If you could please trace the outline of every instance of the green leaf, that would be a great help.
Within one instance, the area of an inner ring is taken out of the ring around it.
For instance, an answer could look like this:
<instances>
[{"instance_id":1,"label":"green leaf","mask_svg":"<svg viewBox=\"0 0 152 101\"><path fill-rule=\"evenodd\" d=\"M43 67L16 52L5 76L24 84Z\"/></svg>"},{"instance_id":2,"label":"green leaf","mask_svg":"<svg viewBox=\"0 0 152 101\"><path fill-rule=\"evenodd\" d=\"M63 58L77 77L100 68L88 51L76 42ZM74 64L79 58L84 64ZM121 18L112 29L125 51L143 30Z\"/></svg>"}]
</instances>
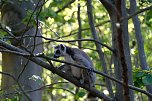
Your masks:
<instances>
[{"instance_id":1,"label":"green leaf","mask_svg":"<svg viewBox=\"0 0 152 101\"><path fill-rule=\"evenodd\" d=\"M79 98L80 97L84 97L85 96L85 92L81 92L83 91L79 92L78 93Z\"/></svg>"},{"instance_id":2,"label":"green leaf","mask_svg":"<svg viewBox=\"0 0 152 101\"><path fill-rule=\"evenodd\" d=\"M58 15L54 12L56 11L50 9L49 13L47 14L52 18L53 17L54 18Z\"/></svg>"},{"instance_id":3,"label":"green leaf","mask_svg":"<svg viewBox=\"0 0 152 101\"><path fill-rule=\"evenodd\" d=\"M150 11L152 10L148 11L145 18L145 23L146 21L147 26L151 27L152 25L152 11Z\"/></svg>"},{"instance_id":4,"label":"green leaf","mask_svg":"<svg viewBox=\"0 0 152 101\"><path fill-rule=\"evenodd\" d=\"M151 85L152 83L152 75L148 74L146 74L143 78L142 76L142 81L144 84L145 85Z\"/></svg>"},{"instance_id":5,"label":"green leaf","mask_svg":"<svg viewBox=\"0 0 152 101\"><path fill-rule=\"evenodd\" d=\"M134 84L136 87L140 87L144 86L144 82L143 84L142 79L137 78L134 82Z\"/></svg>"},{"instance_id":6,"label":"green leaf","mask_svg":"<svg viewBox=\"0 0 152 101\"><path fill-rule=\"evenodd\" d=\"M139 71L136 75L136 77L139 77L137 78L144 76L144 73L140 71L140 73Z\"/></svg>"}]
</instances>

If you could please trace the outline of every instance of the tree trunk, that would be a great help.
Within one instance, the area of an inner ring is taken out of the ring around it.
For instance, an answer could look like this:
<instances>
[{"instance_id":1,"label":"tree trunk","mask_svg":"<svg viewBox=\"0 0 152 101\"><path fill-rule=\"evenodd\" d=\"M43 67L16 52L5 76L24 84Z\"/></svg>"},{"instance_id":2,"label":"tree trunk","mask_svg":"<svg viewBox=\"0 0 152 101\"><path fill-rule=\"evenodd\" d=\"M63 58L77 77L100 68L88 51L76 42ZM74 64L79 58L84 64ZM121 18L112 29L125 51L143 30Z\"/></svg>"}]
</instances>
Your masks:
<instances>
[{"instance_id":1,"label":"tree trunk","mask_svg":"<svg viewBox=\"0 0 152 101\"><path fill-rule=\"evenodd\" d=\"M100 41L98 36L96 32L96 30L94 24L93 16L92 11L92 5L91 4L92 0L87 0L87 10L89 23L93 38L94 38L94 40ZM106 62L104 57L104 53L103 53L101 45L96 42L95 41L96 48L98 51L97 50L101 63L104 73L108 74ZM109 79L105 78L106 85L109 92L109 94L113 99L114 95L113 93L111 81Z\"/></svg>"},{"instance_id":2,"label":"tree trunk","mask_svg":"<svg viewBox=\"0 0 152 101\"><path fill-rule=\"evenodd\" d=\"M132 20L134 25L136 38L138 47L139 57L141 68L143 70L149 70L149 67L147 66L146 57L144 50L144 44L141 30L140 26L140 22L137 15L136 15L132 17ZM130 0L130 7L131 13L134 13L135 12L137 7L135 6L137 5L135 0ZM147 91L151 93L152 93L152 85L147 85L149 86L146 86ZM152 98L149 98L149 101L152 101Z\"/></svg>"},{"instance_id":3,"label":"tree trunk","mask_svg":"<svg viewBox=\"0 0 152 101\"><path fill-rule=\"evenodd\" d=\"M122 25L123 39L124 41L123 42L124 46L125 58L127 64L128 70L128 83L131 85L133 85L133 80L132 76L133 78L132 71L132 66L130 52L129 41L128 26L128 19L124 19L126 20L123 20ZM126 3L125 0L122 0L122 5L121 3L122 9L122 17L126 17L127 15L126 7ZM130 100L133 101L134 101L134 94L133 90L130 89L129 92Z\"/></svg>"},{"instance_id":4,"label":"tree trunk","mask_svg":"<svg viewBox=\"0 0 152 101\"><path fill-rule=\"evenodd\" d=\"M23 57L8 53L2 53L2 71L5 72L12 74L18 81L21 84L23 89L26 90L33 90L40 87L40 83L29 78L32 77L34 75L41 77L42 70L41 67L36 64L32 62L27 59L23 58ZM11 2L9 3L3 4L2 11L2 20L3 24L4 24L10 28L13 35L16 36L20 37L26 35L35 36L35 35L39 36L41 35L41 31L40 29L36 29L33 27L31 27L27 29L26 25L23 24L22 21L25 18L26 12L25 10L28 9L33 10L34 6L34 3L29 2L25 1L19 2L15 0L11 0ZM41 38L27 37L28 38L17 39L13 39L11 40L11 44L21 48L25 50L25 49L30 51L34 53L32 54L36 54L39 53L43 51L43 49L42 45L36 45L42 43L42 39ZM2 76L2 89L3 89L8 92L16 90L15 89L15 82L10 78L3 75ZM28 94L31 100L34 101L41 101L41 91L36 91ZM25 101L29 101L25 95L23 95L22 99Z\"/></svg>"},{"instance_id":5,"label":"tree trunk","mask_svg":"<svg viewBox=\"0 0 152 101\"><path fill-rule=\"evenodd\" d=\"M125 85L123 86L119 84L116 83L116 92L115 97L117 101L121 101L126 100L126 101L130 100L130 97L128 96L129 92L129 90L127 86L128 82L127 80L128 78L126 74L127 74L127 71L128 67L127 69L128 63L127 65L125 51L123 48L124 48L124 44L121 43L124 43L123 35L123 31L121 23L119 22L121 15L121 5L123 1L122 0L118 0L113 4L110 2L106 0L100 0L100 1L104 6L108 12L112 23L112 42L113 48L115 51L113 55L114 55L113 61L114 59L115 74L116 78L122 81L122 76L123 78L123 82ZM123 94L123 87L124 89L124 97Z\"/></svg>"}]
</instances>

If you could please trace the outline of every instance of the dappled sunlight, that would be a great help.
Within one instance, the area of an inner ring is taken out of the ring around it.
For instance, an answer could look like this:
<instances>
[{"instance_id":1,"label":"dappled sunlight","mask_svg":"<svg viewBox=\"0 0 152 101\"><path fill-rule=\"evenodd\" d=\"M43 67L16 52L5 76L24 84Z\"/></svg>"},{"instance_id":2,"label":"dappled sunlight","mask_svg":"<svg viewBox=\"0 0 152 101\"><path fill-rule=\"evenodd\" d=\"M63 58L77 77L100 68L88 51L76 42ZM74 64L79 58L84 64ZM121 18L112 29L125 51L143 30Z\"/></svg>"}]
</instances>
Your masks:
<instances>
[{"instance_id":1,"label":"dappled sunlight","mask_svg":"<svg viewBox=\"0 0 152 101\"><path fill-rule=\"evenodd\" d=\"M118 99L122 101L124 97L126 101L132 101L133 99L143 101L147 101L148 97L152 97L152 94L148 92L146 88L152 85L152 46L151 48L152 40L152 10L151 12L152 2L149 0L139 0L123 1L118 5L120 1L112 2L114 0L47 0L44 2L33 0L21 0L17 3L11 3L7 0L7 4L2 6L2 16L0 12L1 23L0 30L0 52L8 53L4 58L3 65L6 72L2 71L2 54L0 53L0 89L2 89L0 93L0 99L3 98L2 101L18 101L26 99L36 101L85 101L89 98L88 94L94 98L98 97L99 101L103 101L99 98L103 98L105 100ZM8 91L5 89L11 87L15 89ZM2 81L7 87L3 89ZM6 78L2 79L2 74L6 76ZM36 30L36 33L32 30ZM35 6L32 7L33 3ZM37 30L39 28L42 30Z\"/></svg>"}]
</instances>

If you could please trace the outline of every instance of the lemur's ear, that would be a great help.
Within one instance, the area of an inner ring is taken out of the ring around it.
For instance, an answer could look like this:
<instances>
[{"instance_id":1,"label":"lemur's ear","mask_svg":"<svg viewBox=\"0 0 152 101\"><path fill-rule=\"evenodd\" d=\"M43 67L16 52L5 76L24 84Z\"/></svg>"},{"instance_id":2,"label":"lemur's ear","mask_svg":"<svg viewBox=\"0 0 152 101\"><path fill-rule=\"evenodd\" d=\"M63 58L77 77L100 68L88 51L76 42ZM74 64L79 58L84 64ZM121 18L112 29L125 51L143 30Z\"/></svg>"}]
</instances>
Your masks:
<instances>
[{"instance_id":1,"label":"lemur's ear","mask_svg":"<svg viewBox=\"0 0 152 101\"><path fill-rule=\"evenodd\" d=\"M59 47L59 45L55 46L56 45L52 46L55 48L53 49L58 49Z\"/></svg>"},{"instance_id":2,"label":"lemur's ear","mask_svg":"<svg viewBox=\"0 0 152 101\"><path fill-rule=\"evenodd\" d=\"M59 45L61 46L61 50L64 50L65 48L63 44Z\"/></svg>"}]
</instances>

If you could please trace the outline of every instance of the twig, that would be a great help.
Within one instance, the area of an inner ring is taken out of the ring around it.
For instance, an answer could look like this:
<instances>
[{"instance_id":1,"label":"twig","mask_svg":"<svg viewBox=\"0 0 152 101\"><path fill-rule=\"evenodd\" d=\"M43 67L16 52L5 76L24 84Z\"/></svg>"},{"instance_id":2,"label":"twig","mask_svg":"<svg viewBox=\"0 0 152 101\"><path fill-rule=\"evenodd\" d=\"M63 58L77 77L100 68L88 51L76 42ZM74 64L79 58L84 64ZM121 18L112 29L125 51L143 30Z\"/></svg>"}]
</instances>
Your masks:
<instances>
[{"instance_id":1,"label":"twig","mask_svg":"<svg viewBox=\"0 0 152 101\"><path fill-rule=\"evenodd\" d=\"M40 4L41 0L39 0L37 4L29 18L27 23L25 29L27 29L34 14L38 8L39 6L39 2ZM24 30L21 36L21 39L19 40L22 40L22 38L26 32L28 30Z\"/></svg>"},{"instance_id":2,"label":"twig","mask_svg":"<svg viewBox=\"0 0 152 101\"><path fill-rule=\"evenodd\" d=\"M100 42L96 40L92 39L82 39L68 40L60 40L51 38L47 38L42 36L36 36L36 37L40 37L46 40L54 41L59 42L69 42L82 41L91 41L96 42L101 45L105 47L110 50L110 51L115 52L112 48L107 45ZM29 37L33 37L35 36L32 36L28 35L30 36L24 36L23 38ZM19 38L21 37L17 37L15 38Z\"/></svg>"},{"instance_id":3,"label":"twig","mask_svg":"<svg viewBox=\"0 0 152 101\"><path fill-rule=\"evenodd\" d=\"M81 14L80 10L81 11L80 9L81 7L80 3L78 3L78 7L77 16L79 28L78 29L78 39L81 39L82 38L81 31L82 27L80 14ZM81 42L81 41L78 41L78 46L80 50L82 45Z\"/></svg>"},{"instance_id":4,"label":"twig","mask_svg":"<svg viewBox=\"0 0 152 101\"><path fill-rule=\"evenodd\" d=\"M74 2L76 0L72 0L69 2L60 9L55 12L56 13L58 13L62 11Z\"/></svg>"},{"instance_id":5,"label":"twig","mask_svg":"<svg viewBox=\"0 0 152 101\"><path fill-rule=\"evenodd\" d=\"M42 87L32 90L26 90L27 93L29 93L41 90L48 88L57 89L62 89L69 92L74 95L75 93L68 89L62 87L58 88L60 87L52 87L55 85L63 83L69 83L67 82L57 82L50 84L42 86ZM0 96L1 99L1 96L5 96L15 94L19 94L23 92L13 91L15 92L6 93Z\"/></svg>"},{"instance_id":6,"label":"twig","mask_svg":"<svg viewBox=\"0 0 152 101\"><path fill-rule=\"evenodd\" d=\"M143 9L141 9L138 11L137 11L126 17L123 17L119 20L122 21L126 19L128 19L128 20L133 17L137 15L138 14L139 14L148 10L151 10L152 9L152 5Z\"/></svg>"},{"instance_id":7,"label":"twig","mask_svg":"<svg viewBox=\"0 0 152 101\"><path fill-rule=\"evenodd\" d=\"M77 34L78 32L77 31L78 29L71 31L68 35L62 36L62 38L66 37ZM97 27L102 26L107 23L111 21L109 20L105 20L107 21L103 21L103 22L96 25L94 26ZM89 27L88 27L86 28L82 28L81 31L91 30L90 29ZM76 31L76 32L75 33L75 31Z\"/></svg>"},{"instance_id":8,"label":"twig","mask_svg":"<svg viewBox=\"0 0 152 101\"><path fill-rule=\"evenodd\" d=\"M38 25L39 27L38 21L38 17L41 12L43 5L48 1L44 2L41 6L39 11L36 17L36 29L34 39L32 52L31 50L31 54L32 53L34 52L36 45L36 38L38 31ZM29 62L30 56L29 56L26 63L23 68L22 70L19 74L18 79L19 79L25 70ZM37 5L35 9L33 10L37 10L36 9L41 1L42 0L39 0ZM22 35L22 37L21 40L23 37ZM34 14L34 11L33 12ZM32 15L31 16L32 18ZM30 21L30 20L29 19L29 21ZM27 26L28 26L28 25L27 24Z\"/></svg>"},{"instance_id":9,"label":"twig","mask_svg":"<svg viewBox=\"0 0 152 101\"><path fill-rule=\"evenodd\" d=\"M32 101L28 95L24 90L16 78L12 75L8 73L2 72L0 70L0 74L8 76L12 78L17 84L22 92L26 97L29 101Z\"/></svg>"}]
</instances>

